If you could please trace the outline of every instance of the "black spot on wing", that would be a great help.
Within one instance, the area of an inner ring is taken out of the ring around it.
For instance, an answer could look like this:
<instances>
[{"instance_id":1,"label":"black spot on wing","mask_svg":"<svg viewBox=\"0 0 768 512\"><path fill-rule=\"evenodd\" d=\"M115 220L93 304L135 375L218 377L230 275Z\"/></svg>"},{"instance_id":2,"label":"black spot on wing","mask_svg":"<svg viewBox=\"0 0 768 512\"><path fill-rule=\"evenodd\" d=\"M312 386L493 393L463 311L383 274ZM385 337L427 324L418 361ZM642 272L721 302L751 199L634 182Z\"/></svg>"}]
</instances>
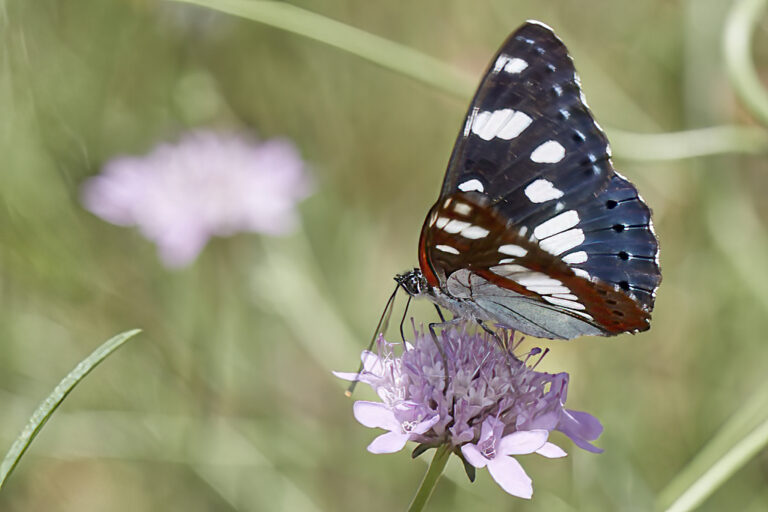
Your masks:
<instances>
[{"instance_id":1,"label":"black spot on wing","mask_svg":"<svg viewBox=\"0 0 768 512\"><path fill-rule=\"evenodd\" d=\"M572 266L586 271L592 276L617 285L636 296L646 306L652 309L655 292L661 280L660 270L657 259L658 253L658 242L653 232L651 220L651 212L639 196L634 186L621 176L614 174L607 189L594 199L579 206L577 211L581 220L577 227L584 231L585 241L562 256L567 257L567 254L582 251L587 254L587 261Z\"/></svg>"}]
</instances>

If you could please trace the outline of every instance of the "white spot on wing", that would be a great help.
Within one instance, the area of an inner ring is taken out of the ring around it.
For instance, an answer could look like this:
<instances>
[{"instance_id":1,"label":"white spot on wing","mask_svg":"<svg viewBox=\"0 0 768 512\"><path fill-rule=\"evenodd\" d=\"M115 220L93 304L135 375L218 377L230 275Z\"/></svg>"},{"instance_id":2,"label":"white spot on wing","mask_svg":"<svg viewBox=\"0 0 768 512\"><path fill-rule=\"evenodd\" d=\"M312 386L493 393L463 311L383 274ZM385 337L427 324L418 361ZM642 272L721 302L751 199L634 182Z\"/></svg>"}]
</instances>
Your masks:
<instances>
[{"instance_id":1,"label":"white spot on wing","mask_svg":"<svg viewBox=\"0 0 768 512\"><path fill-rule=\"evenodd\" d=\"M518 245L512 244L506 244L499 247L498 252L504 254L512 256L522 257L526 256L528 251L524 248Z\"/></svg>"},{"instance_id":2,"label":"white spot on wing","mask_svg":"<svg viewBox=\"0 0 768 512\"><path fill-rule=\"evenodd\" d=\"M506 140L511 140L519 135L532 123L532 118L522 112L516 111L507 122L506 125L501 128L497 134L497 137Z\"/></svg>"},{"instance_id":3,"label":"white spot on wing","mask_svg":"<svg viewBox=\"0 0 768 512\"><path fill-rule=\"evenodd\" d=\"M512 110L509 109L496 111L492 113L488 111L481 112L476 115L471 128L472 132L484 140L491 140L495 135L503 122L507 121L507 116L511 117Z\"/></svg>"},{"instance_id":4,"label":"white spot on wing","mask_svg":"<svg viewBox=\"0 0 768 512\"><path fill-rule=\"evenodd\" d=\"M530 158L533 161L539 163L556 163L562 160L565 155L565 148L558 142L553 140L549 140L540 145L531 153Z\"/></svg>"},{"instance_id":5,"label":"white spot on wing","mask_svg":"<svg viewBox=\"0 0 768 512\"><path fill-rule=\"evenodd\" d=\"M561 295L568 294L571 290L564 286L527 286L526 288L531 291L537 293L541 295L548 295L559 294Z\"/></svg>"},{"instance_id":6,"label":"white spot on wing","mask_svg":"<svg viewBox=\"0 0 768 512\"><path fill-rule=\"evenodd\" d=\"M540 247L544 250L554 255L558 255L562 253L578 246L585 241L585 236L582 230L578 228L575 228L552 236L540 242Z\"/></svg>"},{"instance_id":7,"label":"white spot on wing","mask_svg":"<svg viewBox=\"0 0 768 512\"><path fill-rule=\"evenodd\" d=\"M588 254L584 251L577 251L567 255L562 258L565 263L572 264L578 264L586 262L588 259Z\"/></svg>"},{"instance_id":8,"label":"white spot on wing","mask_svg":"<svg viewBox=\"0 0 768 512\"><path fill-rule=\"evenodd\" d=\"M458 255L459 251L453 247L446 245L436 245L435 248L440 251L452 254Z\"/></svg>"},{"instance_id":9,"label":"white spot on wing","mask_svg":"<svg viewBox=\"0 0 768 512\"><path fill-rule=\"evenodd\" d=\"M544 295L543 299L552 304L564 307L569 309L580 310L585 310L586 308L584 305L578 302L555 297L545 296Z\"/></svg>"},{"instance_id":10,"label":"white spot on wing","mask_svg":"<svg viewBox=\"0 0 768 512\"><path fill-rule=\"evenodd\" d=\"M468 215L471 211L472 209L470 205L463 203L456 203L454 206L454 211L460 215Z\"/></svg>"},{"instance_id":11,"label":"white spot on wing","mask_svg":"<svg viewBox=\"0 0 768 512\"><path fill-rule=\"evenodd\" d=\"M556 37L559 42L560 40L554 33L553 29L549 26L544 23L537 20L531 19L527 19L526 23L540 26L546 29L553 34L550 34Z\"/></svg>"},{"instance_id":12,"label":"white spot on wing","mask_svg":"<svg viewBox=\"0 0 768 512\"><path fill-rule=\"evenodd\" d=\"M554 286L562 286L562 282L556 279L554 279L543 273L539 272L529 272L524 275L515 278L514 280L521 285L527 288L533 287Z\"/></svg>"},{"instance_id":13,"label":"white spot on wing","mask_svg":"<svg viewBox=\"0 0 768 512\"><path fill-rule=\"evenodd\" d=\"M470 226L470 223L453 219L448 222L442 229L446 232L451 234L455 234Z\"/></svg>"},{"instance_id":14,"label":"white spot on wing","mask_svg":"<svg viewBox=\"0 0 768 512\"><path fill-rule=\"evenodd\" d=\"M443 229L445 226L450 220L449 218L445 217L439 217L436 221L434 226L438 229Z\"/></svg>"},{"instance_id":15,"label":"white spot on wing","mask_svg":"<svg viewBox=\"0 0 768 512\"><path fill-rule=\"evenodd\" d=\"M493 72L497 73L507 65L512 59L511 57L505 54L501 54L494 63Z\"/></svg>"},{"instance_id":16,"label":"white spot on wing","mask_svg":"<svg viewBox=\"0 0 768 512\"><path fill-rule=\"evenodd\" d=\"M574 301L578 301L578 297L575 295L568 293L555 293L557 294L553 294L553 297L561 298L562 299Z\"/></svg>"},{"instance_id":17,"label":"white spot on wing","mask_svg":"<svg viewBox=\"0 0 768 512\"><path fill-rule=\"evenodd\" d=\"M538 225L534 230L534 236L541 240L574 227L579 223L580 219L578 213L574 210L568 210Z\"/></svg>"},{"instance_id":18,"label":"white spot on wing","mask_svg":"<svg viewBox=\"0 0 768 512\"><path fill-rule=\"evenodd\" d=\"M458 185L459 190L465 192L472 191L476 191L483 192L484 188L483 183L476 179L471 179Z\"/></svg>"},{"instance_id":19,"label":"white spot on wing","mask_svg":"<svg viewBox=\"0 0 768 512\"><path fill-rule=\"evenodd\" d=\"M479 110L476 106L472 111L472 112L468 117L465 123L463 134L464 138L468 136L475 121L475 119Z\"/></svg>"},{"instance_id":20,"label":"white spot on wing","mask_svg":"<svg viewBox=\"0 0 768 512\"><path fill-rule=\"evenodd\" d=\"M570 312L574 314L578 315L585 318L590 321L592 321L594 320L592 316L582 311L571 310Z\"/></svg>"},{"instance_id":21,"label":"white spot on wing","mask_svg":"<svg viewBox=\"0 0 768 512\"><path fill-rule=\"evenodd\" d=\"M508 276L511 274L523 273L527 274L531 272L529 269L523 266L514 264L507 264L503 265L499 265L491 267L490 270L498 275L504 276Z\"/></svg>"},{"instance_id":22,"label":"white spot on wing","mask_svg":"<svg viewBox=\"0 0 768 512\"><path fill-rule=\"evenodd\" d=\"M466 238L472 239L476 239L483 238L489 234L489 230L483 228L479 226L471 226L462 230L460 234Z\"/></svg>"},{"instance_id":23,"label":"white spot on wing","mask_svg":"<svg viewBox=\"0 0 768 512\"><path fill-rule=\"evenodd\" d=\"M588 280L591 279L591 276L586 270L578 268L572 268L573 273L578 276Z\"/></svg>"},{"instance_id":24,"label":"white spot on wing","mask_svg":"<svg viewBox=\"0 0 768 512\"><path fill-rule=\"evenodd\" d=\"M504 71L508 73L514 74L515 73L519 73L528 67L528 63L524 60L516 57L509 60L504 67Z\"/></svg>"},{"instance_id":25,"label":"white spot on wing","mask_svg":"<svg viewBox=\"0 0 768 512\"><path fill-rule=\"evenodd\" d=\"M557 189L549 180L541 178L529 184L524 190L525 195L534 203L541 203L562 197L564 194L561 190Z\"/></svg>"},{"instance_id":26,"label":"white spot on wing","mask_svg":"<svg viewBox=\"0 0 768 512\"><path fill-rule=\"evenodd\" d=\"M477 114L472 122L471 131L483 139L488 141L496 137L509 140L517 136L530 125L532 119L524 113L515 111L511 109L502 109L491 112L487 111L481 112Z\"/></svg>"}]
</instances>

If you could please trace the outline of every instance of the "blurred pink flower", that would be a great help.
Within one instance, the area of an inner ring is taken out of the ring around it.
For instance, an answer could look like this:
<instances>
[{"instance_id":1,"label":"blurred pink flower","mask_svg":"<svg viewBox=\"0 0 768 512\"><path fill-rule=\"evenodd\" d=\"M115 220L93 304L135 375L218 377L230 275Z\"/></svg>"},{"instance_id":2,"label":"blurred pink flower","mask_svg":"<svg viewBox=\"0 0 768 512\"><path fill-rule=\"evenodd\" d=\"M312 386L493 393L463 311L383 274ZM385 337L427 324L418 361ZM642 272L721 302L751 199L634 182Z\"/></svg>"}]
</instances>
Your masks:
<instances>
[{"instance_id":1,"label":"blurred pink flower","mask_svg":"<svg viewBox=\"0 0 768 512\"><path fill-rule=\"evenodd\" d=\"M296 204L310 193L310 186L305 164L296 148L290 141L283 139L260 141L240 135L205 131L187 133L175 144L166 143L158 146L147 155L118 157L106 164L101 174L86 181L82 188L82 202L87 209L108 222L123 226L137 226L142 235L156 244L162 261L169 267L180 267L193 262L211 236L227 236L240 232L250 232L278 235L290 232L297 223Z\"/></svg>"}]
</instances>

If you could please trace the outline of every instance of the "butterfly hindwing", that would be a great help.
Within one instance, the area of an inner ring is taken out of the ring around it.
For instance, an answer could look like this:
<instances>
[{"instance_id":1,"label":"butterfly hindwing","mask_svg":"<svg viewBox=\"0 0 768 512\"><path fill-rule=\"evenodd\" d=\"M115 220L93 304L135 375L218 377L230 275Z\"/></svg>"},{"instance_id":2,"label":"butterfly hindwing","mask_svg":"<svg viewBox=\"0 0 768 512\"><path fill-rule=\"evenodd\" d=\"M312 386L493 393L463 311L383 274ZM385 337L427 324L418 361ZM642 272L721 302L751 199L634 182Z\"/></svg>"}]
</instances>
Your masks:
<instances>
[{"instance_id":1,"label":"butterfly hindwing","mask_svg":"<svg viewBox=\"0 0 768 512\"><path fill-rule=\"evenodd\" d=\"M585 271L574 267L561 258L554 258L539 241L524 229L517 228L490 206L488 198L476 192L458 192L435 205L426 219L420 243L420 259L423 273L431 284L448 292L453 297L471 302L485 316L538 337L567 338L589 334L614 334L648 329L649 310L617 285L588 277Z\"/></svg>"}]
</instances>

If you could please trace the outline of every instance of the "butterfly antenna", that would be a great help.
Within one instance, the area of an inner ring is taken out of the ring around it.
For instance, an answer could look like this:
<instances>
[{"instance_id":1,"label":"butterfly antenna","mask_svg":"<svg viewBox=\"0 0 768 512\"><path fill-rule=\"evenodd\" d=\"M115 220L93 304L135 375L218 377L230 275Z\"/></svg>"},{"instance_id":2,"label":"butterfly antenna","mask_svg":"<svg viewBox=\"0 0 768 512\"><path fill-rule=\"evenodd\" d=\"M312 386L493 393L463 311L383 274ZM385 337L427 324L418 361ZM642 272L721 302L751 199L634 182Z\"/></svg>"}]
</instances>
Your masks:
<instances>
[{"instance_id":1,"label":"butterfly antenna","mask_svg":"<svg viewBox=\"0 0 768 512\"><path fill-rule=\"evenodd\" d=\"M386 330L392 310L393 303L400 285L398 284L388 300L378 322L367 349L368 351L372 350L374 344L378 335L382 330ZM346 396L351 397L357 384L360 373L363 371L364 365L363 361L361 361L357 373L356 380L352 381L345 392Z\"/></svg>"}]
</instances>

